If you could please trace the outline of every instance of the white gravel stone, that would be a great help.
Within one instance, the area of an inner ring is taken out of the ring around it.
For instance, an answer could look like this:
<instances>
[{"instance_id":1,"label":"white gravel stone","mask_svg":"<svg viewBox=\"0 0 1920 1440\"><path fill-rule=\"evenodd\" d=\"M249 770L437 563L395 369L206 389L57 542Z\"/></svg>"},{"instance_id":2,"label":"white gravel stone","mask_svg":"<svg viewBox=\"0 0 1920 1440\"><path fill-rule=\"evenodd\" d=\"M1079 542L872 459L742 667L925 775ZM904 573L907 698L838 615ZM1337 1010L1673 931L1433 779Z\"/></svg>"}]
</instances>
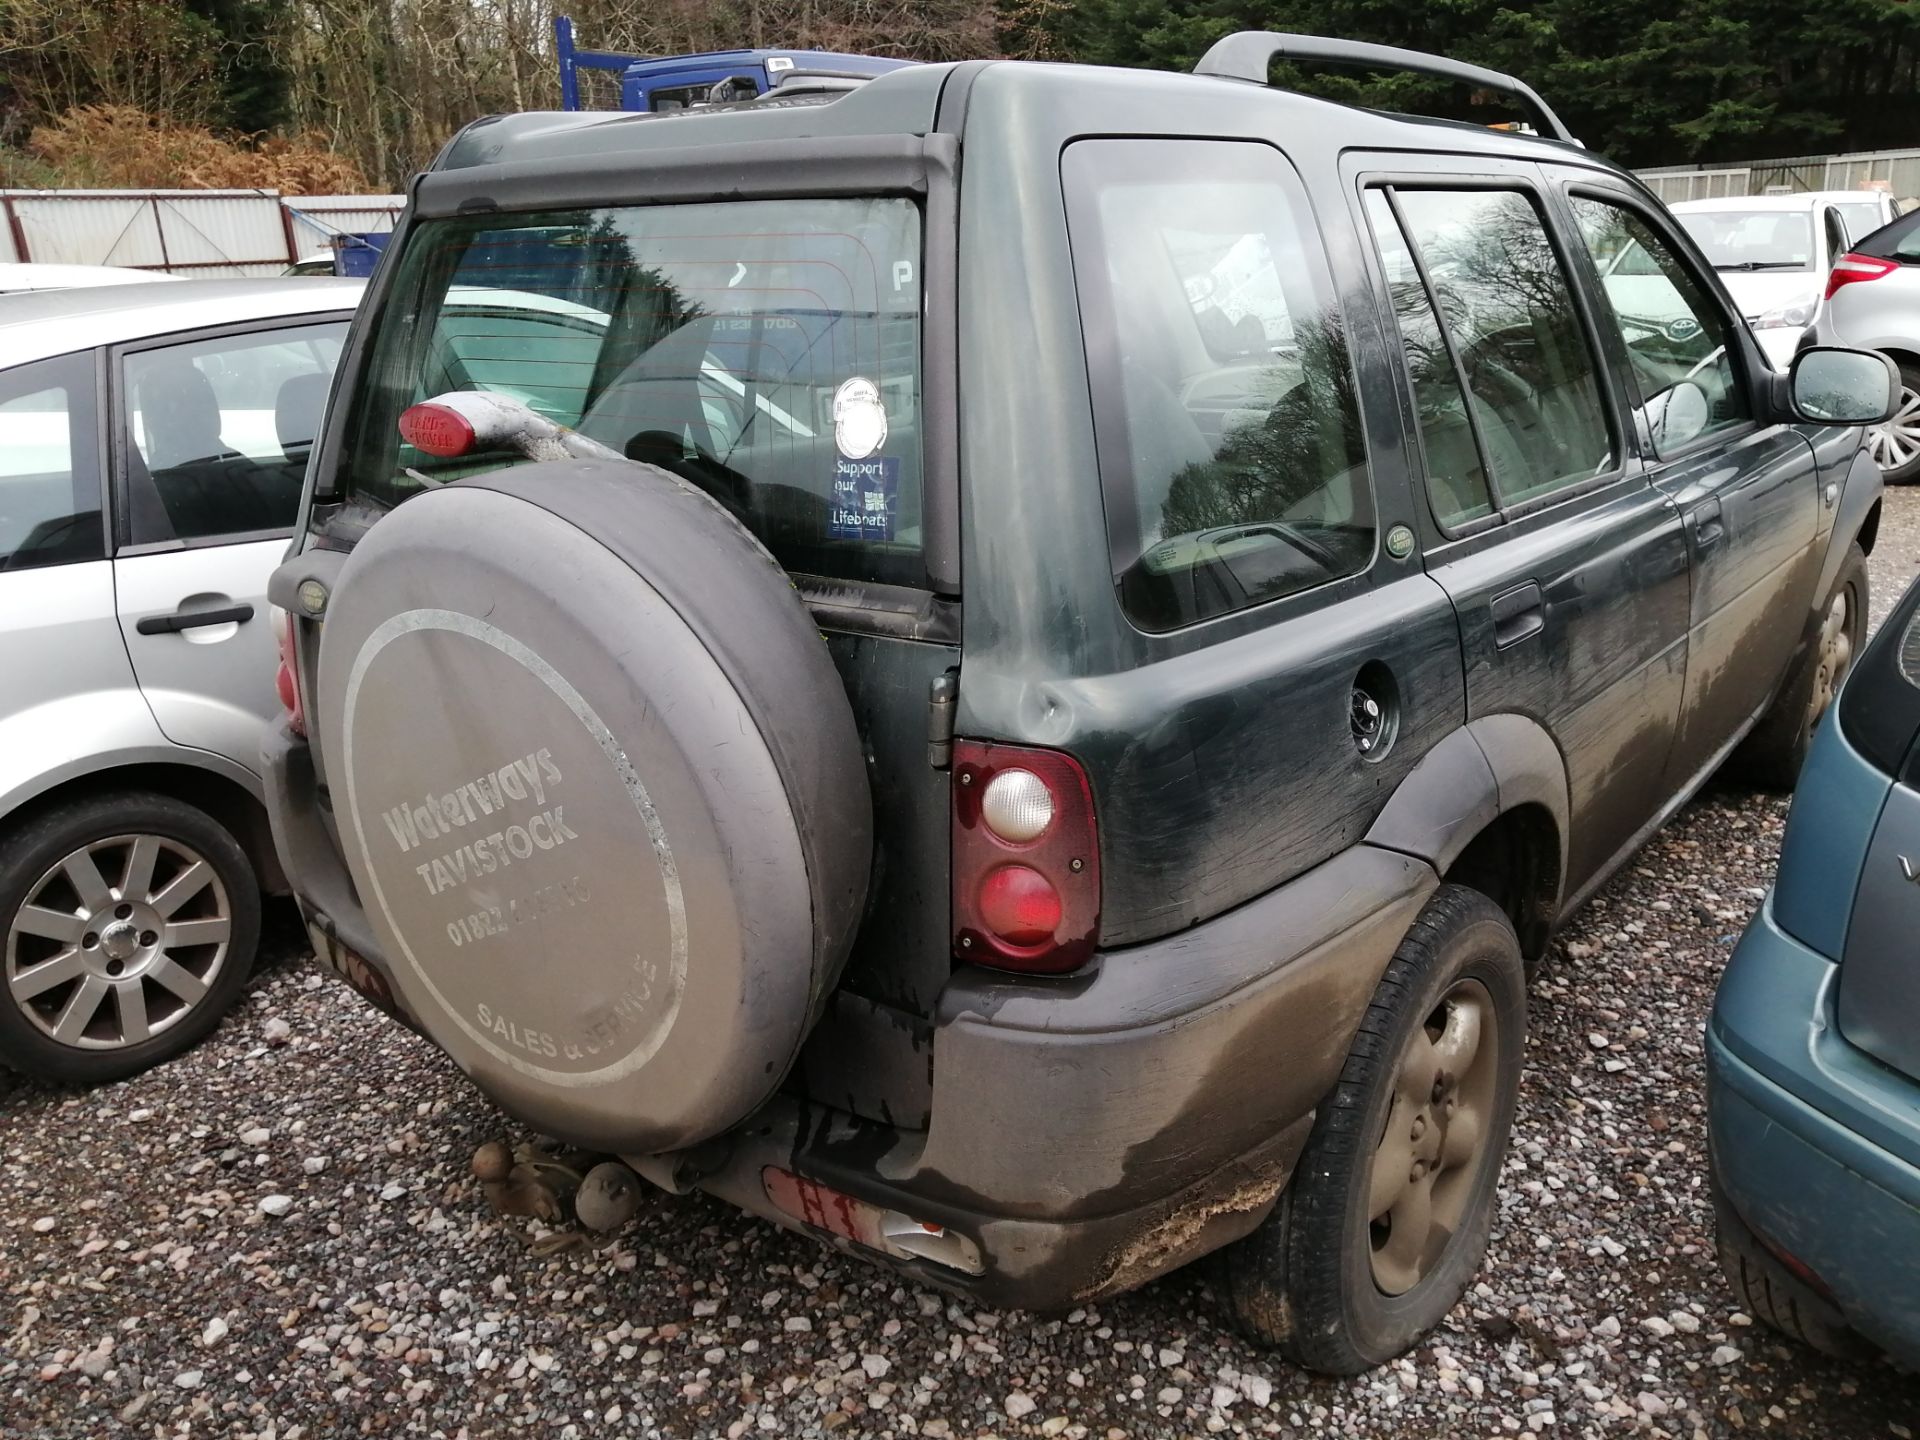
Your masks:
<instances>
[{"instance_id":1,"label":"white gravel stone","mask_svg":"<svg viewBox=\"0 0 1920 1440\"><path fill-rule=\"evenodd\" d=\"M1643 1328L1658 1338L1669 1338L1675 1333L1675 1327L1664 1318L1657 1316L1651 1316L1643 1319L1640 1323Z\"/></svg>"},{"instance_id":2,"label":"white gravel stone","mask_svg":"<svg viewBox=\"0 0 1920 1440\"><path fill-rule=\"evenodd\" d=\"M318 1175L327 1169L329 1162L328 1156L323 1155L309 1155L302 1160L302 1171L308 1175Z\"/></svg>"},{"instance_id":3,"label":"white gravel stone","mask_svg":"<svg viewBox=\"0 0 1920 1440\"><path fill-rule=\"evenodd\" d=\"M1737 1363L1742 1357L1742 1351L1732 1345L1721 1345L1714 1350L1711 1357L1711 1363L1717 1367L1724 1367Z\"/></svg>"},{"instance_id":4,"label":"white gravel stone","mask_svg":"<svg viewBox=\"0 0 1920 1440\"><path fill-rule=\"evenodd\" d=\"M265 1196L258 1203L258 1208L262 1213L275 1218L284 1217L291 1209L294 1203L291 1196L276 1193Z\"/></svg>"},{"instance_id":5,"label":"white gravel stone","mask_svg":"<svg viewBox=\"0 0 1920 1440\"><path fill-rule=\"evenodd\" d=\"M292 1031L290 1024L284 1018L274 1017L267 1020L262 1027L261 1037L267 1045L277 1047L286 1044L291 1037Z\"/></svg>"},{"instance_id":6,"label":"white gravel stone","mask_svg":"<svg viewBox=\"0 0 1920 1440\"><path fill-rule=\"evenodd\" d=\"M209 1321L201 1333L200 1344L204 1347L211 1347L218 1344L228 1336L229 1330L228 1322L222 1317L216 1316Z\"/></svg>"},{"instance_id":7,"label":"white gravel stone","mask_svg":"<svg viewBox=\"0 0 1920 1440\"><path fill-rule=\"evenodd\" d=\"M242 1131L238 1137L241 1143L251 1146L259 1147L267 1145L271 1138L271 1133L266 1127L254 1126Z\"/></svg>"},{"instance_id":8,"label":"white gravel stone","mask_svg":"<svg viewBox=\"0 0 1920 1440\"><path fill-rule=\"evenodd\" d=\"M1037 1409L1037 1403L1025 1393L1016 1391L1008 1394L1003 1400L1003 1409L1010 1419L1019 1420L1032 1413Z\"/></svg>"},{"instance_id":9,"label":"white gravel stone","mask_svg":"<svg viewBox=\"0 0 1920 1440\"><path fill-rule=\"evenodd\" d=\"M197 1369L182 1371L174 1376L173 1384L180 1389L196 1389L204 1382L204 1371Z\"/></svg>"}]
</instances>

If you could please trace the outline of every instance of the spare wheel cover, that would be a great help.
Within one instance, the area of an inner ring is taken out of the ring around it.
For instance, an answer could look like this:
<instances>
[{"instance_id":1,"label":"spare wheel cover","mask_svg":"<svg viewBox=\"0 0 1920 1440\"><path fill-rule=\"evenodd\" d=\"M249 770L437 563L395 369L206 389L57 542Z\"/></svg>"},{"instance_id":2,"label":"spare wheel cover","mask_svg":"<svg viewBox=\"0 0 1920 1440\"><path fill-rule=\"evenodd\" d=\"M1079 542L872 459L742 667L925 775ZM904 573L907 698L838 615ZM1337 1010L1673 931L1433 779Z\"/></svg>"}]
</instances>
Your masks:
<instances>
[{"instance_id":1,"label":"spare wheel cover","mask_svg":"<svg viewBox=\"0 0 1920 1440\"><path fill-rule=\"evenodd\" d=\"M318 735L348 863L404 1004L439 1045L503 1108L546 1134L616 1153L654 1153L701 1141L746 1117L783 1079L844 960L871 866L870 797L850 707L822 640L785 576L747 532L708 498L652 466L564 461L456 483L417 496L372 527L343 568L328 609L320 653Z\"/></svg>"}]
</instances>

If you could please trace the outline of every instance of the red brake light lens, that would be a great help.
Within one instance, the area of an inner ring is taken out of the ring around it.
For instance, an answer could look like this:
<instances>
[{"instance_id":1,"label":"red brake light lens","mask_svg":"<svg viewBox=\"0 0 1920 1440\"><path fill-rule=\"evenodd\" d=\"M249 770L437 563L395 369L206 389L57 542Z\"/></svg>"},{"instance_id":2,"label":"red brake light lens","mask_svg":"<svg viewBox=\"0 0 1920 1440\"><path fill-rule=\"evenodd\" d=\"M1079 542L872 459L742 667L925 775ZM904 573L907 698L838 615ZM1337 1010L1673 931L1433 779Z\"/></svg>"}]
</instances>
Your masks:
<instances>
[{"instance_id":1,"label":"red brake light lens","mask_svg":"<svg viewBox=\"0 0 1920 1440\"><path fill-rule=\"evenodd\" d=\"M468 454L476 443L475 430L467 418L449 406L426 402L411 406L400 415L398 427L402 439L423 453L441 458L454 458Z\"/></svg>"},{"instance_id":2,"label":"red brake light lens","mask_svg":"<svg viewBox=\"0 0 1920 1440\"><path fill-rule=\"evenodd\" d=\"M1064 915L1061 897L1044 875L1026 865L1005 865L990 871L979 889L979 916L992 935L1016 946L1029 947L1044 944L1053 938Z\"/></svg>"},{"instance_id":3,"label":"red brake light lens","mask_svg":"<svg viewBox=\"0 0 1920 1440\"><path fill-rule=\"evenodd\" d=\"M1032 973L1061 973L1079 968L1092 955L1097 939L1100 894L1097 832L1090 787L1080 764L1062 752L958 740L954 745L953 868L954 954L958 959L995 968Z\"/></svg>"},{"instance_id":4,"label":"red brake light lens","mask_svg":"<svg viewBox=\"0 0 1920 1440\"><path fill-rule=\"evenodd\" d=\"M303 699L298 682L298 666L295 645L295 617L290 613L274 607L273 616L279 663L275 681L277 696L288 713L290 726L296 734L306 736Z\"/></svg>"},{"instance_id":5,"label":"red brake light lens","mask_svg":"<svg viewBox=\"0 0 1920 1440\"><path fill-rule=\"evenodd\" d=\"M1830 274L1824 298L1831 299L1837 291L1845 285L1881 279L1900 267L1895 262L1850 251L1835 261Z\"/></svg>"}]
</instances>

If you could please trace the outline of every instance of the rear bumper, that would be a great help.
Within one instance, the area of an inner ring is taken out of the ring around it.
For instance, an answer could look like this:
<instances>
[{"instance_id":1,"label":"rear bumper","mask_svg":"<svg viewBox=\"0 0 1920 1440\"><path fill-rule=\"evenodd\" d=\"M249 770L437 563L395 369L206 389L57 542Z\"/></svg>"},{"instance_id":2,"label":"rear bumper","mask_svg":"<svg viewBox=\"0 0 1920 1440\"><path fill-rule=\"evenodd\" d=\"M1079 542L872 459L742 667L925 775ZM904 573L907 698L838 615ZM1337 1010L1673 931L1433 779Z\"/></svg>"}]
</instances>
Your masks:
<instances>
[{"instance_id":1,"label":"rear bumper","mask_svg":"<svg viewBox=\"0 0 1920 1440\"><path fill-rule=\"evenodd\" d=\"M877 1124L788 1089L729 1133L680 1154L627 1159L670 1190L703 1189L748 1211L999 1305L1052 1309L1135 1286L1255 1228L1288 1182L1320 1099L1333 1085L1381 973L1438 879L1423 861L1361 844L1252 903L1167 940L1099 955L1078 974L1036 982L962 968L945 989L931 1029L932 1106L925 1131ZM263 754L276 840L319 957L377 1004L409 1024L320 811L307 745L282 729ZM793 1205L791 1176L852 1203L835 1215Z\"/></svg>"},{"instance_id":2,"label":"rear bumper","mask_svg":"<svg viewBox=\"0 0 1920 1440\"><path fill-rule=\"evenodd\" d=\"M1833 1022L1837 967L1778 928L1768 905L1748 929L1726 970L1707 1034L1707 1058L1711 1160L1728 1200L1761 1241L1798 1259L1819 1277L1853 1328L1907 1364L1920 1365L1920 1109L1920 1086L1873 1062L1845 1041Z\"/></svg>"}]
</instances>

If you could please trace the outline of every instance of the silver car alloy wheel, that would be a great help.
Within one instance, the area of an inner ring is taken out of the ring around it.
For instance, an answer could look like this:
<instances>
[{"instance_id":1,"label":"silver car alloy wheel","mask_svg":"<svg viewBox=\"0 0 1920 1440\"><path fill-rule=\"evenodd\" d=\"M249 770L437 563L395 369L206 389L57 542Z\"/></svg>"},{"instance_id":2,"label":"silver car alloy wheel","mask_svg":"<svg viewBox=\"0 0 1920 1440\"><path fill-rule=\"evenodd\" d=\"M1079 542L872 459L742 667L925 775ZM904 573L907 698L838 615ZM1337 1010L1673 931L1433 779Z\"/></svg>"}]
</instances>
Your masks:
<instances>
[{"instance_id":1,"label":"silver car alloy wheel","mask_svg":"<svg viewBox=\"0 0 1920 1440\"><path fill-rule=\"evenodd\" d=\"M1903 384L1895 413L1889 420L1869 431L1870 455L1883 471L1896 471L1920 458L1920 392Z\"/></svg>"},{"instance_id":2,"label":"silver car alloy wheel","mask_svg":"<svg viewBox=\"0 0 1920 1440\"><path fill-rule=\"evenodd\" d=\"M165 836L120 835L87 843L42 874L8 922L4 974L11 1000L36 1027L59 1043L83 1049L110 1050L138 1045L178 1023L205 997L228 958L233 919L230 896L212 865L189 846Z\"/></svg>"}]
</instances>

